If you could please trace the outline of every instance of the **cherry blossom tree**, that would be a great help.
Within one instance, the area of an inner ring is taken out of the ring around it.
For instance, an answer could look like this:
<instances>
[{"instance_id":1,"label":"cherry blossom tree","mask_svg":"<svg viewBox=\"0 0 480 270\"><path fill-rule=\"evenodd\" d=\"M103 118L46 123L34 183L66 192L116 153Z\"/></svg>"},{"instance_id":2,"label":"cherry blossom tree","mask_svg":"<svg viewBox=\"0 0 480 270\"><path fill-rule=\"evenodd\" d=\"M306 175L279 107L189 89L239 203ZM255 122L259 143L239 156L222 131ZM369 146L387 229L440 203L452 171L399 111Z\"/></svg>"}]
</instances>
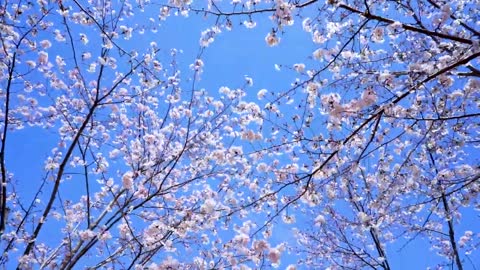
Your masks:
<instances>
[{"instance_id":1,"label":"cherry blossom tree","mask_svg":"<svg viewBox=\"0 0 480 270\"><path fill-rule=\"evenodd\" d=\"M39 268L62 269L82 268L159 269L238 269L282 267L288 269L393 269L400 250L419 245L439 256L431 267L474 268L480 231L464 221L478 220L480 181L480 108L480 39L478 3L474 1L316 1L166 1L19 1L4 1L0 8L1 149L0 235L2 252L0 264L19 269ZM291 31L303 31L312 49L294 63L285 63L279 54L277 70L296 77L282 88L258 89L257 95L246 95L258 73L245 78L245 84L223 86L219 89L202 89L200 80L208 66L202 56L225 31L235 32L240 27L264 32L265 46L282 47ZM154 35L171 16L189 18L202 16L212 24L199 32L198 54L183 66L180 49L163 48ZM11 168L18 139L28 140L32 136L44 137L54 144L42 159L43 168L34 179L20 179ZM292 237L277 237L286 231Z\"/></svg>"},{"instance_id":2,"label":"cherry blossom tree","mask_svg":"<svg viewBox=\"0 0 480 270\"><path fill-rule=\"evenodd\" d=\"M480 42L478 3L467 1L312 1L232 1L233 8L212 1L210 9L192 8L218 18L217 26L229 28L235 18L248 28L255 27L259 17L268 16L273 23L272 30L266 34L265 40L268 46L281 46L281 35L297 30L292 25L299 22L314 44L310 59L296 63L282 63L282 68L299 74L289 87L258 91L258 97L267 101L263 130L270 133L266 140L256 145L255 151L269 157L257 167L257 172L264 175L264 180L258 183L265 191L253 200L265 208L275 205L275 210L267 212L273 225L280 215L285 223L295 223L295 219L301 220L295 229L298 245L293 249L301 253L299 263L315 268L342 269L390 269L395 250L427 240L428 248L444 259L435 266L454 266L458 269L476 266L470 257L479 245L478 232L471 227L460 229L464 215L473 216L478 209L479 173L479 109L480 71L479 66ZM282 156L272 156L272 151Z\"/></svg>"},{"instance_id":3,"label":"cherry blossom tree","mask_svg":"<svg viewBox=\"0 0 480 270\"><path fill-rule=\"evenodd\" d=\"M141 34L147 31L155 32L157 24L169 15L169 10L161 9L157 21L133 17L145 8L140 4L123 1L56 1L18 2L5 1L0 8L1 28L1 90L2 108L1 165L2 178L0 230L2 247L0 263L8 268L27 269L33 268L70 269L75 267L137 269L210 268L230 266L243 261L252 261L243 253L234 252L236 242L242 243L243 239L219 232L223 227L232 229L231 215L238 211L237 202L243 199L234 191L235 183L245 177L250 167L242 153L242 146L235 143L242 134L240 126L261 124L260 109L256 104L243 102L243 87L232 89L223 86L215 95L196 86L204 67L200 54L182 74L177 61L179 51L175 49L165 53L153 39ZM20 158L12 147L12 137L28 140L30 136L46 136L55 146L46 153L42 171L32 179L18 179L16 172L9 169L10 160ZM261 136L250 131L247 136ZM135 24L127 23L135 18Z\"/></svg>"}]
</instances>

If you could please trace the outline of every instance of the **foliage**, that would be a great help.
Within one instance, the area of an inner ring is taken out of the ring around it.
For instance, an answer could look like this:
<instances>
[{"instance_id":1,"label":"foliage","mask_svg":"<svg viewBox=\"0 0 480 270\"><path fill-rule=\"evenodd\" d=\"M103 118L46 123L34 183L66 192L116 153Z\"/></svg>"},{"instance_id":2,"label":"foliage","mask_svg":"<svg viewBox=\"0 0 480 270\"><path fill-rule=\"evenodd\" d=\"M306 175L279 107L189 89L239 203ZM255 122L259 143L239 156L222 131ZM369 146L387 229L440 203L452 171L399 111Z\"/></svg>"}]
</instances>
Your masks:
<instances>
[{"instance_id":1,"label":"foliage","mask_svg":"<svg viewBox=\"0 0 480 270\"><path fill-rule=\"evenodd\" d=\"M392 269L399 249L414 245L433 250L439 257L432 266L454 266L460 270L476 265L469 257L476 255L480 241L474 227L465 227L464 219L478 221L480 179L480 66L480 39L478 3L474 1L403 0L361 1L268 1L197 2L173 0L169 2L105 0L101 1L68 0L27 2L2 1L0 11L1 150L1 264L23 269L34 268L70 269L74 267L136 269L238 269L279 267L320 269ZM209 67L202 56L226 30L235 34L239 27L264 29L259 24L266 24L265 45L281 48L293 30L308 33L313 50L295 63L282 63L276 67L296 78L282 89L260 89L254 100L246 91L261 74L252 74L242 86L228 85L216 91L199 87L203 72ZM190 65L182 65L180 48L168 50L155 40L155 32L175 16L190 20L201 15L213 24L199 34L199 53ZM34 136L45 141L43 167L32 179L20 179L10 167L20 162L14 151L19 139L28 140ZM279 240L275 235L287 231L292 236Z\"/></svg>"}]
</instances>

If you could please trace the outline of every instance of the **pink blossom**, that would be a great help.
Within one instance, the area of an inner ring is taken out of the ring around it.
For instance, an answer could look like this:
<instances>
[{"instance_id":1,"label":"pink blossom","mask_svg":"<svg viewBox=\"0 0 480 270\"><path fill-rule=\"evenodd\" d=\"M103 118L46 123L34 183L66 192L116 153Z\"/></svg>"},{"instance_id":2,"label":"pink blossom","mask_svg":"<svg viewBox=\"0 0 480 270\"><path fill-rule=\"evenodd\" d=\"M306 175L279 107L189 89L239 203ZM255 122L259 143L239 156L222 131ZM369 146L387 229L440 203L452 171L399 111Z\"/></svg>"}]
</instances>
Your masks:
<instances>
[{"instance_id":1,"label":"pink blossom","mask_svg":"<svg viewBox=\"0 0 480 270\"><path fill-rule=\"evenodd\" d=\"M52 45L52 43L48 40L43 40L39 42L41 43L40 44L43 49L47 49L51 47Z\"/></svg>"},{"instance_id":2,"label":"pink blossom","mask_svg":"<svg viewBox=\"0 0 480 270\"><path fill-rule=\"evenodd\" d=\"M268 92L268 90L264 89L260 89L262 90L259 90L257 94L257 98L260 100L263 99Z\"/></svg>"},{"instance_id":3,"label":"pink blossom","mask_svg":"<svg viewBox=\"0 0 480 270\"><path fill-rule=\"evenodd\" d=\"M134 175L133 172L129 171L123 175L122 180L123 187L126 189L131 190L133 189L133 180Z\"/></svg>"},{"instance_id":4,"label":"pink blossom","mask_svg":"<svg viewBox=\"0 0 480 270\"><path fill-rule=\"evenodd\" d=\"M276 248L270 248L268 255L268 259L270 260L272 264L278 264L280 261L281 254L279 250Z\"/></svg>"},{"instance_id":5,"label":"pink blossom","mask_svg":"<svg viewBox=\"0 0 480 270\"><path fill-rule=\"evenodd\" d=\"M37 60L39 64L43 65L47 65L48 63L48 53L44 51L42 51L38 53L38 60Z\"/></svg>"},{"instance_id":6,"label":"pink blossom","mask_svg":"<svg viewBox=\"0 0 480 270\"><path fill-rule=\"evenodd\" d=\"M266 43L271 47L276 46L278 45L280 40L276 35L275 33L269 32L265 38Z\"/></svg>"}]
</instances>

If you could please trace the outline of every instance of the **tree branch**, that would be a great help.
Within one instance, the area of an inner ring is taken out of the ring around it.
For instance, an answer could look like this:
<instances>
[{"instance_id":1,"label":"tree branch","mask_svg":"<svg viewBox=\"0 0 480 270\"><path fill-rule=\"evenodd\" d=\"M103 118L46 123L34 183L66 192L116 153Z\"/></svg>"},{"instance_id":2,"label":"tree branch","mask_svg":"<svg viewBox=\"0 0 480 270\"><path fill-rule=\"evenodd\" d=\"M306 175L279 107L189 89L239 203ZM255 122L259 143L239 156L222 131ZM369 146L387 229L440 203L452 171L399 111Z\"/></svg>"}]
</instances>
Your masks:
<instances>
[{"instance_id":1,"label":"tree branch","mask_svg":"<svg viewBox=\"0 0 480 270\"><path fill-rule=\"evenodd\" d=\"M437 37L454 41L466 44L472 45L473 43L471 40L459 37L427 30L415 27L411 25L405 24L401 24L401 27L406 30L424 34L433 37ZM387 23L388 24L392 24L396 22L396 21L379 16L366 12L361 11L349 6L344 4L340 4L339 7L354 13L359 14L368 19L375 20L381 22Z\"/></svg>"}]
</instances>

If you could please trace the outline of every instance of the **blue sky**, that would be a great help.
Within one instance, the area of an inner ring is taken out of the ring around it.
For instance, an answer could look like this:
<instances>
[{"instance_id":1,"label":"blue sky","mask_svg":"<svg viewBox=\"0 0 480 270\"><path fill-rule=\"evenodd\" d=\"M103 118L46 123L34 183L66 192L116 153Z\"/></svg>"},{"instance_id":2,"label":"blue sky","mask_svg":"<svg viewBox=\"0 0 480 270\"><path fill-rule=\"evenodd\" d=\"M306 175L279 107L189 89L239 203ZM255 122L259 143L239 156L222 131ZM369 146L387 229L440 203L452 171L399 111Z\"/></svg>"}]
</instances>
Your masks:
<instances>
[{"instance_id":1,"label":"blue sky","mask_svg":"<svg viewBox=\"0 0 480 270\"><path fill-rule=\"evenodd\" d=\"M269 48L265 42L265 37L274 25L263 15L256 16L258 26L253 29L248 29L239 23L245 18L232 19L234 27L232 31L223 30L207 48L202 49L199 45L200 32L214 24L215 18L191 13L188 18L170 16L153 34L147 30L144 34L124 43L135 48L155 41L161 49L160 54L167 61L163 64L167 66L171 48L182 50L177 57L178 65L185 77L193 73L188 66L195 61L200 52L205 65L201 80L196 84L196 88L204 88L214 96L218 96L218 89L223 86L233 88L245 86L245 75L253 78L253 86L246 87L247 95L244 100L259 102L262 106L267 101L257 101L257 92L264 88L276 94L289 89L297 74L288 69L295 63L312 63L311 54L317 48L311 41L310 35L301 30L301 22L297 20L294 26L286 27L279 46ZM44 161L57 142L56 130L44 130L40 128L26 127L25 129L11 133L10 140L7 150L10 154L7 165L18 181L17 191L24 194L27 201L33 195L43 176ZM428 240L420 239L409 244L401 253L395 253L401 244L392 246L388 251L393 269L423 269L438 262L438 257L430 251ZM478 212L468 209L463 212L464 216L457 228L460 233L466 230L472 230L478 233ZM273 242L295 242L287 226L280 221L273 238ZM82 185L71 184L62 190L64 199L68 196L80 196L77 191L83 189ZM298 256L285 254L280 269L284 268L290 263L294 263ZM310 226L307 217L298 214L296 227ZM473 263L465 262L464 269L475 269L473 265L480 260L478 252L471 256ZM39 238L46 239L54 238L57 232L52 228L43 232ZM295 112L291 108L284 111L286 117ZM275 68L276 64L280 66L280 71ZM93 38L89 46L94 46ZM150 16L147 10L145 18ZM87 33L92 29L83 29ZM187 89L189 82L184 82ZM135 22L125 21L126 24Z\"/></svg>"}]
</instances>

